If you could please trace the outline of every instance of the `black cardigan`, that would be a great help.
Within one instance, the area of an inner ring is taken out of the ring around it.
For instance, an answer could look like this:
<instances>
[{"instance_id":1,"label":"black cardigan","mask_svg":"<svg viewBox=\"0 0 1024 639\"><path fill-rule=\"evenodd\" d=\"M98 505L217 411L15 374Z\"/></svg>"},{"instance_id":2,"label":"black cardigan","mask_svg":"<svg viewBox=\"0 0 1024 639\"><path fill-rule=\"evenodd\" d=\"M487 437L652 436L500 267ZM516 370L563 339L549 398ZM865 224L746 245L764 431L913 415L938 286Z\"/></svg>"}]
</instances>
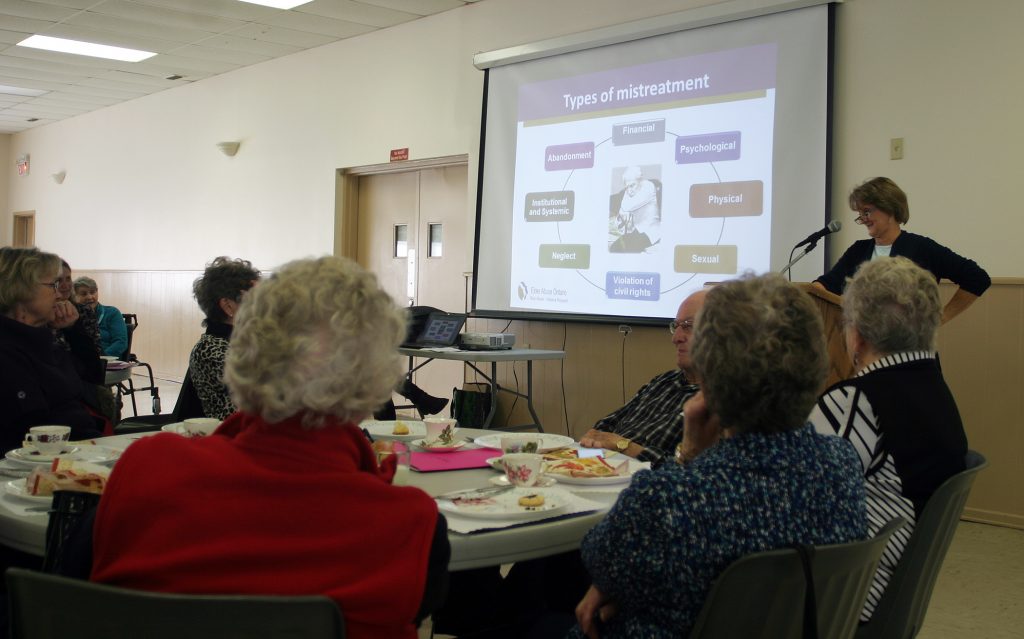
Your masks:
<instances>
[{"instance_id":1,"label":"black cardigan","mask_svg":"<svg viewBox=\"0 0 1024 639\"><path fill-rule=\"evenodd\" d=\"M839 386L856 387L865 394L877 418L882 435L882 446L892 457L902 482L903 495L911 500L918 514L939 485L953 475L964 470L967 440L956 403L944 379L937 359L922 359L886 366L836 384L824 394Z\"/></svg>"},{"instance_id":2,"label":"black cardigan","mask_svg":"<svg viewBox=\"0 0 1024 639\"><path fill-rule=\"evenodd\" d=\"M902 231L892 245L891 256L904 256L930 272L936 277L936 282L943 278L952 281L969 293L979 296L990 286L991 281L987 273L974 261L963 257L927 237ZM817 279L828 290L838 295L842 295L847 279L853 276L860 264L871 259L875 244L874 239L870 238L853 243L831 270Z\"/></svg>"}]
</instances>

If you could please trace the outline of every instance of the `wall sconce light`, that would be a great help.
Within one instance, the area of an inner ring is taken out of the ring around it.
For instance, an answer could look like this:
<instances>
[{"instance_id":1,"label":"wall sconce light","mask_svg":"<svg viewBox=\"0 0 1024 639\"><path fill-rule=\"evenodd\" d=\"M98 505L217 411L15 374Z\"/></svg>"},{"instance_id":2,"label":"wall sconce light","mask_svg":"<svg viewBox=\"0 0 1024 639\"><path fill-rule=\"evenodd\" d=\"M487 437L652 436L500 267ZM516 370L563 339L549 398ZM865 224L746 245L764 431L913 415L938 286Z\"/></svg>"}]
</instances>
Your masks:
<instances>
[{"instance_id":1,"label":"wall sconce light","mask_svg":"<svg viewBox=\"0 0 1024 639\"><path fill-rule=\"evenodd\" d=\"M235 156L240 146L240 142L234 141L226 141L224 142L219 142L217 146L223 154L229 157Z\"/></svg>"},{"instance_id":2,"label":"wall sconce light","mask_svg":"<svg viewBox=\"0 0 1024 639\"><path fill-rule=\"evenodd\" d=\"M53 174L50 176L56 184L61 184L65 181L66 175L66 171L63 170Z\"/></svg>"}]
</instances>

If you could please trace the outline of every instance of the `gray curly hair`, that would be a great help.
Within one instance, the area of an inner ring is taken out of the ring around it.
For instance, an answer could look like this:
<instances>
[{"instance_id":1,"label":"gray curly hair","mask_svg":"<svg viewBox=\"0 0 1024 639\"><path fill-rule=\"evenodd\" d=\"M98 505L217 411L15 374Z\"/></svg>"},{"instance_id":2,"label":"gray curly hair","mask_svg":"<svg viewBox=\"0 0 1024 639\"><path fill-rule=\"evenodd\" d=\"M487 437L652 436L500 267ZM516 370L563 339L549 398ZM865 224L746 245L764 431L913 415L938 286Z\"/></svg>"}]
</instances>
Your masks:
<instances>
[{"instance_id":1,"label":"gray curly hair","mask_svg":"<svg viewBox=\"0 0 1024 639\"><path fill-rule=\"evenodd\" d=\"M691 355L709 410L718 416L723 426L746 432L774 433L792 430L803 425L825 381L828 360L821 317L808 295L776 274L758 276L748 275L720 284L709 291L696 323Z\"/></svg>"},{"instance_id":2,"label":"gray curly hair","mask_svg":"<svg viewBox=\"0 0 1024 639\"><path fill-rule=\"evenodd\" d=\"M384 403L402 376L397 347L405 335L405 315L379 286L375 276L348 259L333 257L293 261L245 295L235 320L224 376L235 404L242 410L258 414L271 424L303 412L303 424L309 427L323 426L325 416L334 416L345 422L361 419Z\"/></svg>"},{"instance_id":3,"label":"gray curly hair","mask_svg":"<svg viewBox=\"0 0 1024 639\"><path fill-rule=\"evenodd\" d=\"M933 350L936 332L941 320L942 310L937 283L932 275L907 258L898 256L886 259L878 259L863 263L848 283L843 296L843 316L846 323L855 327L864 339L881 355L918 350Z\"/></svg>"}]
</instances>

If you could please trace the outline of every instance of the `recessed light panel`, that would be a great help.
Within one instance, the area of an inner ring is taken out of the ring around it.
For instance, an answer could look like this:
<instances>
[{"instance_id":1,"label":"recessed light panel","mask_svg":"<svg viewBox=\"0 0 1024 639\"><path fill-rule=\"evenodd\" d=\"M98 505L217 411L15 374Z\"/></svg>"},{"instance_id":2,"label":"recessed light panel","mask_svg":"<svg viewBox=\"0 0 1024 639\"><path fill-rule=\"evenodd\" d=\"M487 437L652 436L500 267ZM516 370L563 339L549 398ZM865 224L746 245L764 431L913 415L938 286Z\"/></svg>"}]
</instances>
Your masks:
<instances>
[{"instance_id":1,"label":"recessed light panel","mask_svg":"<svg viewBox=\"0 0 1024 639\"><path fill-rule=\"evenodd\" d=\"M4 85L0 85L0 94L16 95L21 96L34 97L42 95L49 92L46 90L33 89Z\"/></svg>"},{"instance_id":2,"label":"recessed light panel","mask_svg":"<svg viewBox=\"0 0 1024 639\"><path fill-rule=\"evenodd\" d=\"M310 2L312 0L240 0L240 1L281 9L291 9L297 6Z\"/></svg>"},{"instance_id":3,"label":"recessed light panel","mask_svg":"<svg viewBox=\"0 0 1024 639\"><path fill-rule=\"evenodd\" d=\"M157 55L156 53L119 47L66 39L39 35L34 35L18 43L18 46L22 46L53 51L132 62L137 62Z\"/></svg>"}]
</instances>

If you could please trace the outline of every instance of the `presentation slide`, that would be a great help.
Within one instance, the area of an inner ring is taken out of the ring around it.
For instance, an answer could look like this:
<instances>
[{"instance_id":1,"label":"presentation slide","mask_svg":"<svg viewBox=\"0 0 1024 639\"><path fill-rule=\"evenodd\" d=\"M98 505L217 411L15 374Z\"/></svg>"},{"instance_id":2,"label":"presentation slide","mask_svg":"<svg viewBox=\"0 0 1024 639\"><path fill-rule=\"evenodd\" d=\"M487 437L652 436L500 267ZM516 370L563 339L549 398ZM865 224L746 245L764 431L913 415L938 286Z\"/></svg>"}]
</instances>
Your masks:
<instances>
[{"instance_id":1,"label":"presentation slide","mask_svg":"<svg viewBox=\"0 0 1024 639\"><path fill-rule=\"evenodd\" d=\"M828 32L825 8L817 7L593 49L490 70L474 288L474 314L481 316L668 321L688 293L747 272L778 271L787 264L791 247L826 222ZM823 271L824 251L820 248L794 269L794 280L810 281Z\"/></svg>"},{"instance_id":2,"label":"presentation slide","mask_svg":"<svg viewBox=\"0 0 1024 639\"><path fill-rule=\"evenodd\" d=\"M674 317L680 287L731 278L746 270L763 272L769 268L774 100L775 46L763 45L528 85L520 88L512 241L510 308L582 313L601 307L606 313Z\"/></svg>"}]
</instances>

